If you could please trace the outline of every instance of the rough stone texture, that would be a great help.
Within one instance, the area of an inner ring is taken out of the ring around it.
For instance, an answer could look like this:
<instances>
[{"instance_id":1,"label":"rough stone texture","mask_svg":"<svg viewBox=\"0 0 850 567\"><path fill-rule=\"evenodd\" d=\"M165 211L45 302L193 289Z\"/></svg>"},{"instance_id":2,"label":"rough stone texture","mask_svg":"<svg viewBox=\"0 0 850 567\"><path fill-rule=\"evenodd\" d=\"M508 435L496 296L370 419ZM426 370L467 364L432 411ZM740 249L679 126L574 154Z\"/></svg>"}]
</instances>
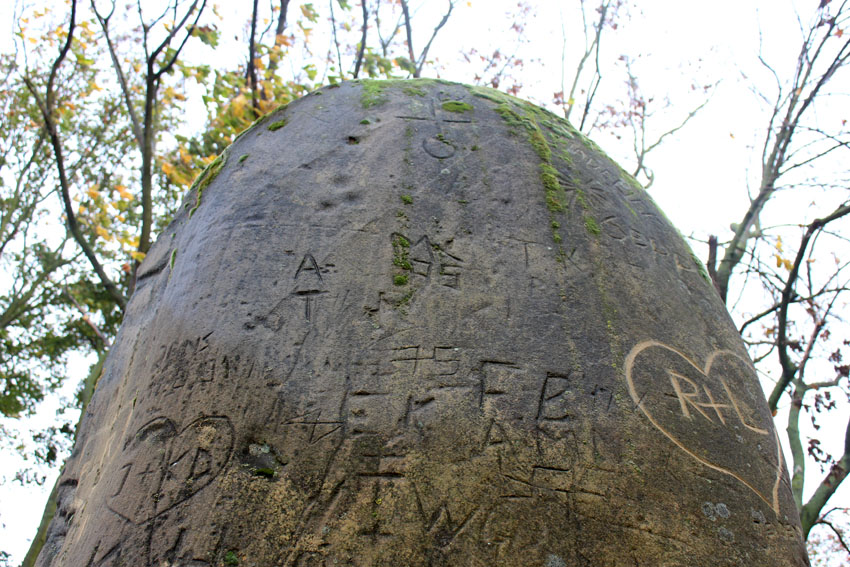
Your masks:
<instances>
[{"instance_id":1,"label":"rough stone texture","mask_svg":"<svg viewBox=\"0 0 850 567\"><path fill-rule=\"evenodd\" d=\"M240 137L188 195L184 207L144 261L135 294L61 481L59 511L38 564L57 566L593 566L799 566L808 565L775 431L751 364L731 321L683 240L634 181L565 122L533 106L492 91L432 81L346 84L314 93L274 113Z\"/></svg>"}]
</instances>

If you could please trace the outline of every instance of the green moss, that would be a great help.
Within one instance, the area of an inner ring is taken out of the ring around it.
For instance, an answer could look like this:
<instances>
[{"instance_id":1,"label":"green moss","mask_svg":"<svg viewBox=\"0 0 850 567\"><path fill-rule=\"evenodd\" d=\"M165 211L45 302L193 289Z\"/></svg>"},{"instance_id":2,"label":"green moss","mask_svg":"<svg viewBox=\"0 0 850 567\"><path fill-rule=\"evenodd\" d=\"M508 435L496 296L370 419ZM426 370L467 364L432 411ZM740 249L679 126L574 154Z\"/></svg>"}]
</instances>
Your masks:
<instances>
[{"instance_id":1,"label":"green moss","mask_svg":"<svg viewBox=\"0 0 850 567\"><path fill-rule=\"evenodd\" d=\"M477 145L473 145L470 149L472 151L477 151L481 148Z\"/></svg>"},{"instance_id":2,"label":"green moss","mask_svg":"<svg viewBox=\"0 0 850 567\"><path fill-rule=\"evenodd\" d=\"M288 105L288 102L280 105L272 111L254 120L250 126L238 134L231 144L232 147L237 141L256 128L272 119L273 116L285 109Z\"/></svg>"},{"instance_id":3,"label":"green moss","mask_svg":"<svg viewBox=\"0 0 850 567\"><path fill-rule=\"evenodd\" d=\"M388 97L385 93L386 89L393 88L401 89L402 92L410 96L418 96L423 97L427 95L427 91L424 87L435 84L454 84L449 82L438 79L419 79L405 80L393 79L387 80L361 79L353 82L361 85L361 105L365 108L369 108L381 105L388 101Z\"/></svg>"},{"instance_id":4,"label":"green moss","mask_svg":"<svg viewBox=\"0 0 850 567\"><path fill-rule=\"evenodd\" d=\"M224 557L224 565L228 567L234 567L238 566L240 562L236 553L231 550L226 553Z\"/></svg>"},{"instance_id":5,"label":"green moss","mask_svg":"<svg viewBox=\"0 0 850 567\"><path fill-rule=\"evenodd\" d=\"M361 126L362 125L367 125L371 124L371 121L369 119L365 118L360 121Z\"/></svg>"},{"instance_id":6,"label":"green moss","mask_svg":"<svg viewBox=\"0 0 850 567\"><path fill-rule=\"evenodd\" d=\"M630 174L621 168L620 167L621 174L621 178L625 180L631 187L637 191L641 192L645 192L645 187L634 177Z\"/></svg>"},{"instance_id":7,"label":"green moss","mask_svg":"<svg viewBox=\"0 0 850 567\"><path fill-rule=\"evenodd\" d=\"M449 145L453 147L456 147L454 143L450 140L442 133L438 133L436 136L437 139L443 143Z\"/></svg>"},{"instance_id":8,"label":"green moss","mask_svg":"<svg viewBox=\"0 0 850 567\"><path fill-rule=\"evenodd\" d=\"M404 236L397 234L393 236L392 242L394 255L393 258L393 264L399 268L409 271L412 270L412 266L409 260L409 252L410 242Z\"/></svg>"},{"instance_id":9,"label":"green moss","mask_svg":"<svg viewBox=\"0 0 850 567\"><path fill-rule=\"evenodd\" d=\"M239 158L238 162L240 163L243 163L249 156L249 154L244 154Z\"/></svg>"},{"instance_id":10,"label":"green moss","mask_svg":"<svg viewBox=\"0 0 850 567\"><path fill-rule=\"evenodd\" d=\"M512 106L507 103L502 103L493 110L498 114L499 114L508 125L512 127L517 127L526 128L527 121L519 114L517 112Z\"/></svg>"},{"instance_id":11,"label":"green moss","mask_svg":"<svg viewBox=\"0 0 850 567\"><path fill-rule=\"evenodd\" d=\"M274 478L276 474L275 470L271 468L267 468L255 468L252 472L255 476L259 476L267 478Z\"/></svg>"},{"instance_id":12,"label":"green moss","mask_svg":"<svg viewBox=\"0 0 850 567\"><path fill-rule=\"evenodd\" d=\"M414 289L410 289L400 298L394 303L394 307L399 310L404 314L406 314L406 307L410 302L414 295L415 291Z\"/></svg>"},{"instance_id":13,"label":"green moss","mask_svg":"<svg viewBox=\"0 0 850 567\"><path fill-rule=\"evenodd\" d=\"M285 126L287 122L285 118L278 120L268 125L267 130L271 131L275 131L284 127Z\"/></svg>"},{"instance_id":14,"label":"green moss","mask_svg":"<svg viewBox=\"0 0 850 567\"><path fill-rule=\"evenodd\" d=\"M169 261L169 270L172 271L176 262L176 259L178 250L176 248L172 250Z\"/></svg>"},{"instance_id":15,"label":"green moss","mask_svg":"<svg viewBox=\"0 0 850 567\"><path fill-rule=\"evenodd\" d=\"M702 278L708 283L713 285L713 283L705 265L703 263L696 255L691 249L690 254L693 261L696 266L699 273Z\"/></svg>"},{"instance_id":16,"label":"green moss","mask_svg":"<svg viewBox=\"0 0 850 567\"><path fill-rule=\"evenodd\" d=\"M414 201L412 196L408 194L404 194L400 196L401 201L405 204L409 205L413 204Z\"/></svg>"},{"instance_id":17,"label":"green moss","mask_svg":"<svg viewBox=\"0 0 850 567\"><path fill-rule=\"evenodd\" d=\"M588 215L584 215L584 222L586 230L591 234L595 236L601 235L601 230L598 224L594 218Z\"/></svg>"},{"instance_id":18,"label":"green moss","mask_svg":"<svg viewBox=\"0 0 850 567\"><path fill-rule=\"evenodd\" d=\"M541 173L541 178L545 191L546 204L550 212L563 212L566 208L564 202L565 198L565 194L557 177L557 170L548 163L543 163L540 165Z\"/></svg>"},{"instance_id":19,"label":"green moss","mask_svg":"<svg viewBox=\"0 0 850 567\"><path fill-rule=\"evenodd\" d=\"M417 86L405 86L402 90L406 95L424 97L428 94L424 89Z\"/></svg>"},{"instance_id":20,"label":"green moss","mask_svg":"<svg viewBox=\"0 0 850 567\"><path fill-rule=\"evenodd\" d=\"M362 90L361 93L361 105L365 108L370 108L381 105L387 101L387 98L384 92L386 85L383 81L379 81L368 79L360 80Z\"/></svg>"},{"instance_id":21,"label":"green moss","mask_svg":"<svg viewBox=\"0 0 850 567\"><path fill-rule=\"evenodd\" d=\"M394 285L399 286L403 286L408 284L409 278L408 274L398 274L394 276L393 281Z\"/></svg>"},{"instance_id":22,"label":"green moss","mask_svg":"<svg viewBox=\"0 0 850 567\"><path fill-rule=\"evenodd\" d=\"M461 113L473 111L474 107L470 104L462 101L447 101L442 103L442 108L447 111L457 113Z\"/></svg>"},{"instance_id":23,"label":"green moss","mask_svg":"<svg viewBox=\"0 0 850 567\"><path fill-rule=\"evenodd\" d=\"M226 162L231 145L229 147L204 169L201 173L195 180L192 186L189 190L197 189L196 205L189 211L189 218L191 218L200 205L203 192L218 175Z\"/></svg>"},{"instance_id":24,"label":"green moss","mask_svg":"<svg viewBox=\"0 0 850 567\"><path fill-rule=\"evenodd\" d=\"M547 163L551 163L551 150L545 138L539 128L535 128L530 134L530 142L535 151L542 160Z\"/></svg>"},{"instance_id":25,"label":"green moss","mask_svg":"<svg viewBox=\"0 0 850 567\"><path fill-rule=\"evenodd\" d=\"M580 188L576 188L576 198L579 204L584 211L589 210L589 204L585 192Z\"/></svg>"}]
</instances>

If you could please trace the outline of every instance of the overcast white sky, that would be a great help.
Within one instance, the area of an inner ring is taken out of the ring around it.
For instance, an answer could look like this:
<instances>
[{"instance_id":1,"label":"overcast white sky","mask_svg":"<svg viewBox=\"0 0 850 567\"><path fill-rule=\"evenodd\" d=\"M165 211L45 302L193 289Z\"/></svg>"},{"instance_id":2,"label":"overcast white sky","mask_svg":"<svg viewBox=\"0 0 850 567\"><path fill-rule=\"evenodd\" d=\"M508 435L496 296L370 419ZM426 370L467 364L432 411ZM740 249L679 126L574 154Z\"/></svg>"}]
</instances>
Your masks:
<instances>
[{"instance_id":1,"label":"overcast white sky","mask_svg":"<svg viewBox=\"0 0 850 567\"><path fill-rule=\"evenodd\" d=\"M710 233L729 238L728 225L739 220L748 205L747 184L758 165L756 159L766 123L765 107L746 87L753 79L772 95L770 79L758 64L759 33L762 29L762 51L780 70L792 68L799 48L800 35L794 8L812 11L817 1L765 0L714 0L710 2L640 0L640 10L613 35L606 36L604 54L614 57L623 54L639 59L641 84L645 91L669 95L674 104L657 118L656 125L661 132L678 123L700 100L690 92L690 83L718 84L708 105L680 132L650 155L648 162L657 175L650 193L683 234L704 238ZM568 34L569 46L582 45L578 14L566 0L534 1L539 13L527 23L534 51L522 54L528 60L538 56L542 63L529 63L524 72L524 87L519 96L547 104L561 88L562 21ZM10 456L3 456L0 473L5 481L0 488L0 549L12 553L14 561L21 561L35 532L52 479L47 480L44 491L32 486L21 487L9 480L18 466ZM515 0L472 0L470 8L460 5L435 44L435 53L445 65L454 61L458 45L485 44L506 29L503 13L515 5ZM626 162L631 154L628 146L604 133L592 137L614 158ZM0 49L6 49L3 38L11 22L12 0L0 0ZM455 81L472 82L468 66L453 63L441 76ZM220 0L224 11L238 7L245 15L244 1ZM704 260L707 249L694 244L695 252ZM427 8L443 9L442 1L432 0ZM64 9L64 2L45 2L52 7ZM46 407L44 413L49 420L56 408ZM847 502L850 489L843 487L843 502ZM78 362L75 374L81 376L85 370ZM611 82L622 80L610 70Z\"/></svg>"}]
</instances>

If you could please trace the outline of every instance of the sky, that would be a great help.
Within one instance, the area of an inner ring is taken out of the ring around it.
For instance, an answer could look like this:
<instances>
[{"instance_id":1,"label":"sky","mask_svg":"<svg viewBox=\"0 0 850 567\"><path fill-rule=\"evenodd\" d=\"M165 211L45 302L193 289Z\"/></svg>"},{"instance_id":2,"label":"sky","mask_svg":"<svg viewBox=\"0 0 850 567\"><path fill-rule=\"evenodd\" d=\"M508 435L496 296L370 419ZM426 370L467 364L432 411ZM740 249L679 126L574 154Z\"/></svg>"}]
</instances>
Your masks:
<instances>
[{"instance_id":1,"label":"sky","mask_svg":"<svg viewBox=\"0 0 850 567\"><path fill-rule=\"evenodd\" d=\"M684 235L696 238L690 244L703 261L708 249L698 241L713 233L728 239L731 235L728 225L739 220L749 203L747 188L756 178L760 146L766 123L766 104L749 88L753 83L772 96L770 76L758 62L759 45L766 59L780 71L792 69L801 38L794 8L811 10L817 2L784 0L715 0L711 2L672 2L668 0L640 0L640 6L614 34L605 37L603 55L612 61L622 54L634 59L644 91L656 94L659 110L649 127L659 134L679 124L688 113L708 98L708 103L684 128L671 137L647 158L656 176L650 194ZM566 0L533 1L538 13L527 22L526 32L531 43L517 52L526 60L520 97L551 106L553 93L561 90L561 57L565 34L569 53L575 53L583 41L577 11L565 8ZM470 70L456 55L458 48L486 44L494 37L503 37L508 24L503 15L516 4L515 0L472 0L469 6L459 6L436 41L434 54L445 67L440 73L443 78L471 83ZM49 478L41 490L33 486L21 487L9 480L17 465L4 456L0 472L6 483L0 485L0 550L11 552L15 564L22 559L38 524L53 478ZM619 140L605 132L591 135L612 157L626 165L631 156L628 140ZM12 20L12 0L0 1L0 49L9 49L3 38ZM778 218L808 206L808 198L787 200L787 210L775 212ZM604 88L619 88L619 79L612 69L606 69ZM55 401L43 407L40 419L51 419L58 405ZM430 17L439 19L444 2L431 0L426 9L436 10ZM72 373L82 378L88 365L74 359ZM220 0L223 14L244 3ZM691 91L691 85L714 85L710 91ZM850 501L850 487L842 488L841 502ZM672 105L663 109L659 102L668 95ZM573 68L574 55L566 57L566 68ZM508 36L501 47L510 51L512 44ZM223 50L217 60L226 62L229 55ZM62 395L73 395L73 383ZM850 84L844 76L845 92L850 92Z\"/></svg>"}]
</instances>

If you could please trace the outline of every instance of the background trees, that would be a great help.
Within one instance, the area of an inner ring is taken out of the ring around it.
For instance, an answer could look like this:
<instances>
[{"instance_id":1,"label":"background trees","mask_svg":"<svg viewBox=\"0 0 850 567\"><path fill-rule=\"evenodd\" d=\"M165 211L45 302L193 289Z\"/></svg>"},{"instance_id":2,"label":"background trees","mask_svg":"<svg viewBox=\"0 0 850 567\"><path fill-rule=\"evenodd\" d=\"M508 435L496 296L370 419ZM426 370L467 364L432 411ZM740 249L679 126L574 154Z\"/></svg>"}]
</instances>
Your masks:
<instances>
[{"instance_id":1,"label":"background trees","mask_svg":"<svg viewBox=\"0 0 850 567\"><path fill-rule=\"evenodd\" d=\"M848 339L845 325L847 186L846 62L850 51L847 2L823 0L778 6L760 21L724 18L715 35L736 24L735 34L716 43L752 39L748 53L687 52L695 32L671 5L620 0L582 1L533 8L529 3L383 0L312 2L275 0L217 7L207 0L130 1L73 0L47 10L18 6L11 21L15 39L0 56L0 97L4 118L0 123L0 261L5 275L0 280L0 405L3 449L29 457L16 471L20 482L41 482L67 449L76 419L70 410L33 432L23 431L16 420L36 410L43 397L68 382L67 357L87 353L90 365L107 351L133 289L135 269L195 177L252 121L320 85L356 78L436 76L492 86L548 105L595 139L652 191L704 260L752 352L785 439L794 486L806 531L821 522L820 539L837 538L848 516L831 497L848 472ZM686 205L668 197L678 191L693 200L718 191L729 205L706 224L679 219ZM669 157L683 143L704 154L736 141L742 171L730 180L711 156ZM747 124L725 124L717 116L746 107ZM649 39L677 33L678 39L658 50ZM84 406L92 381L66 406ZM671 191L680 161L691 168ZM743 11L730 3L727 14Z\"/></svg>"}]
</instances>

